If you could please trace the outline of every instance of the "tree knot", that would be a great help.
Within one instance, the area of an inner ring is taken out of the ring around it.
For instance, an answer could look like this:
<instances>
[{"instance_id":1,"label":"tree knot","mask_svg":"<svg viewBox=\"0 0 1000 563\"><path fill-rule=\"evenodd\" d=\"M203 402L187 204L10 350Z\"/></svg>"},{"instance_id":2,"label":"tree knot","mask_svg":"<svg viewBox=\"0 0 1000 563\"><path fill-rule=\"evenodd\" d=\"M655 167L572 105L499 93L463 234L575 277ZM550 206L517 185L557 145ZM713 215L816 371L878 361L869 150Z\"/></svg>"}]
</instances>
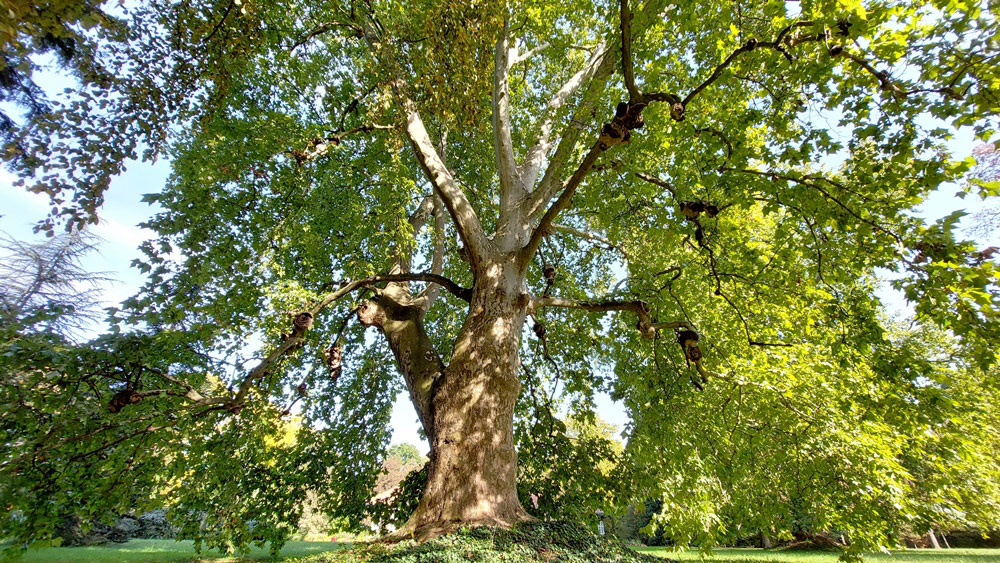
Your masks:
<instances>
[{"instance_id":1,"label":"tree knot","mask_svg":"<svg viewBox=\"0 0 1000 563\"><path fill-rule=\"evenodd\" d=\"M367 300L358 307L357 313L359 321L365 326L377 326L381 327L386 319L385 311L377 304L371 300Z\"/></svg>"},{"instance_id":2,"label":"tree knot","mask_svg":"<svg viewBox=\"0 0 1000 563\"><path fill-rule=\"evenodd\" d=\"M702 354L698 345L700 337L694 330L686 329L677 331L677 339L684 352L686 360L697 364L702 359Z\"/></svg>"},{"instance_id":3,"label":"tree knot","mask_svg":"<svg viewBox=\"0 0 1000 563\"><path fill-rule=\"evenodd\" d=\"M685 106L683 102L678 101L671 104L670 112L671 118L675 121L679 122L684 120L685 114Z\"/></svg>"},{"instance_id":4,"label":"tree knot","mask_svg":"<svg viewBox=\"0 0 1000 563\"><path fill-rule=\"evenodd\" d=\"M340 376L342 371L342 366L343 356L341 347L339 345L335 344L323 351L325 361L329 371L330 377L335 383Z\"/></svg>"},{"instance_id":5,"label":"tree knot","mask_svg":"<svg viewBox=\"0 0 1000 563\"><path fill-rule=\"evenodd\" d=\"M604 150L616 145L629 142L631 136L630 131L644 127L643 111L647 105L644 101L632 103L623 101L617 104L615 111L615 116L611 122L604 125L601 131L600 140L601 145Z\"/></svg>"},{"instance_id":6,"label":"tree knot","mask_svg":"<svg viewBox=\"0 0 1000 563\"><path fill-rule=\"evenodd\" d=\"M130 388L127 388L116 393L109 402L108 408L110 413L114 414L119 412L129 404L135 404L141 402L143 397Z\"/></svg>"},{"instance_id":7,"label":"tree knot","mask_svg":"<svg viewBox=\"0 0 1000 563\"><path fill-rule=\"evenodd\" d=\"M300 335L312 327L314 320L312 313L305 311L295 315L293 322L294 327L294 332L296 335Z\"/></svg>"}]
</instances>

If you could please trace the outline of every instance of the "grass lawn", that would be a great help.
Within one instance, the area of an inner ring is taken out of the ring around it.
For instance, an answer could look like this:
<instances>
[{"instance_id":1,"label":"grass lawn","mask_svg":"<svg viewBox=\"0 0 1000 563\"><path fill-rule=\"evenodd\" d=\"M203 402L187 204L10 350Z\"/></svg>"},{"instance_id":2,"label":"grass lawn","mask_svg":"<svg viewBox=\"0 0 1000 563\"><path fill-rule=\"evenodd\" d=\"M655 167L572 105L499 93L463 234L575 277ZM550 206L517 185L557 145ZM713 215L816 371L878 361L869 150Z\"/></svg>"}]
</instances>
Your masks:
<instances>
[{"instance_id":1,"label":"grass lawn","mask_svg":"<svg viewBox=\"0 0 1000 563\"><path fill-rule=\"evenodd\" d=\"M1000 549L915 549L907 550L893 551L891 555L883 554L872 554L865 557L865 562L885 563L1000 563ZM713 557L704 560L715 563L745 562L750 563L837 563L838 556L837 552L794 550L787 551L744 548L737 549L718 549ZM637 548L642 552L683 561L699 561L699 553L695 550L680 552L671 551L667 548L651 548Z\"/></svg>"},{"instance_id":2,"label":"grass lawn","mask_svg":"<svg viewBox=\"0 0 1000 563\"><path fill-rule=\"evenodd\" d=\"M154 540L132 540L126 543L95 547L49 548L28 551L22 561L29 563L51 562L88 563L207 561L222 562L264 560L270 559L267 550L255 549L245 557L226 556L214 551L206 550L199 556L195 556L192 541ZM1000 549L954 549L948 550L920 549L916 550L895 551L890 555L879 554L867 556L866 561L879 563L1000 563ZM836 552L812 551L783 551L756 549L718 549L715 556L704 560L715 563L837 563ZM281 557L302 557L350 547L350 543L291 541L281 550ZM683 561L699 561L698 551L674 552L666 548L638 548L642 552Z\"/></svg>"},{"instance_id":3,"label":"grass lawn","mask_svg":"<svg viewBox=\"0 0 1000 563\"><path fill-rule=\"evenodd\" d=\"M215 561L219 562L265 560L270 558L268 550L255 548L245 557L226 556L216 551L204 549L201 554L196 556L192 541L156 540L132 540L125 543L90 547L54 547L27 551L22 561L29 562L75 563L79 562L98 563L140 562ZM281 551L281 557L301 557L349 547L351 543L289 541Z\"/></svg>"}]
</instances>

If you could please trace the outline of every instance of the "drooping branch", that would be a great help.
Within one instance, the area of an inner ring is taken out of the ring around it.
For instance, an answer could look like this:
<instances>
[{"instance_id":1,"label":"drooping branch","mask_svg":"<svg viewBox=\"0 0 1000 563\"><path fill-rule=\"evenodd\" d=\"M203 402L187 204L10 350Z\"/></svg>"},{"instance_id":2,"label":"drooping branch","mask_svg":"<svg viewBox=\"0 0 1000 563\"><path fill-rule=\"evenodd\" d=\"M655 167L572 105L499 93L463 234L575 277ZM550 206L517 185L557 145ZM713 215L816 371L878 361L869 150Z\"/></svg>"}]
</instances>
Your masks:
<instances>
[{"instance_id":1,"label":"drooping branch","mask_svg":"<svg viewBox=\"0 0 1000 563\"><path fill-rule=\"evenodd\" d=\"M646 105L656 102L664 102L671 105L670 115L676 122L684 119L686 106L705 89L721 77L724 71L741 55L756 49L767 48L780 52L791 62L793 57L785 48L810 41L819 41L821 37L813 36L796 37L793 41L785 36L794 28L814 26L813 22L796 22L786 27L779 32L773 41L761 42L752 38L738 48L713 70L709 77L697 86L683 98L673 93L641 93L635 83L632 53L631 13L629 9L627 0L621 0L622 57L623 73L629 94L629 104L634 105Z\"/></svg>"},{"instance_id":2,"label":"drooping branch","mask_svg":"<svg viewBox=\"0 0 1000 563\"><path fill-rule=\"evenodd\" d=\"M668 182L643 172L635 172L637 177L643 180L668 190L674 199L678 199L677 192L673 185Z\"/></svg>"},{"instance_id":3,"label":"drooping branch","mask_svg":"<svg viewBox=\"0 0 1000 563\"><path fill-rule=\"evenodd\" d=\"M720 167L719 172L735 172L755 175L770 178L774 180L783 180L809 187L816 190L825 198L834 203L856 219L874 228L886 233L895 240L899 249L903 247L902 239L895 233L873 220L864 218L860 214L844 203L829 191L821 186L819 182L825 182L846 192L846 186L834 180L820 176L812 175L804 175L800 177L775 171L763 171L751 169L741 169L726 167Z\"/></svg>"},{"instance_id":4,"label":"drooping branch","mask_svg":"<svg viewBox=\"0 0 1000 563\"><path fill-rule=\"evenodd\" d=\"M381 130L390 130L396 127L376 124L370 124L356 127L335 133L323 138L315 138L308 141L306 148L302 149L294 149L288 152L296 162L300 165L326 155L332 148L340 145L343 140L359 133L366 133Z\"/></svg>"},{"instance_id":5,"label":"drooping branch","mask_svg":"<svg viewBox=\"0 0 1000 563\"><path fill-rule=\"evenodd\" d=\"M376 82L366 90L353 98L346 106L341 113L339 125L340 129L344 130L347 117L358 110L359 104L368 96L375 92L379 88L379 83Z\"/></svg>"},{"instance_id":6,"label":"drooping branch","mask_svg":"<svg viewBox=\"0 0 1000 563\"><path fill-rule=\"evenodd\" d=\"M480 262L487 252L489 243L478 216L469 201L440 157L429 136L413 101L403 96L402 105L406 115L406 133L417 159L434 188L436 193L444 203L469 254L470 262L474 265Z\"/></svg>"},{"instance_id":7,"label":"drooping branch","mask_svg":"<svg viewBox=\"0 0 1000 563\"><path fill-rule=\"evenodd\" d=\"M720 78L724 70L730 66L735 61L739 55L752 51L757 47L757 41L751 38L743 45L734 51L719 65L715 68L710 76L685 96L681 102L684 106L688 105L697 95Z\"/></svg>"},{"instance_id":8,"label":"drooping branch","mask_svg":"<svg viewBox=\"0 0 1000 563\"><path fill-rule=\"evenodd\" d=\"M724 143L726 147L726 163L732 158L733 152L733 144L723 132L711 126L707 126L694 129L695 133L699 134L706 132L710 133Z\"/></svg>"},{"instance_id":9,"label":"drooping branch","mask_svg":"<svg viewBox=\"0 0 1000 563\"><path fill-rule=\"evenodd\" d=\"M294 43L288 51L292 52L306 44L316 37L340 28L346 28L351 30L355 36L363 36L364 30L359 26L352 22L326 22L314 27Z\"/></svg>"},{"instance_id":10,"label":"drooping branch","mask_svg":"<svg viewBox=\"0 0 1000 563\"><path fill-rule=\"evenodd\" d=\"M202 403L208 405L221 405L231 410L238 411L255 383L266 376L283 357L300 347L305 342L306 334L314 318L331 304L350 293L360 289L381 283L412 281L432 282L440 285L456 296L466 301L471 301L471 289L464 288L445 276L431 273L401 273L379 275L343 283L340 288L328 294L304 311L297 314L292 333L286 336L280 345L269 353L266 357L247 373L241 382L235 396L209 399Z\"/></svg>"},{"instance_id":11,"label":"drooping branch","mask_svg":"<svg viewBox=\"0 0 1000 563\"><path fill-rule=\"evenodd\" d=\"M748 39L743 45L734 51L719 65L715 68L710 76L686 95L681 102L682 106L687 106L699 93L719 79L724 71L741 55L759 48L769 48L780 52L791 61L791 55L782 47L782 42L789 31L794 28L813 27L813 22L804 21L794 23L781 30L773 42L760 42L753 38ZM808 41L819 41L820 37L814 36L810 38L802 38L797 42L802 43Z\"/></svg>"},{"instance_id":12,"label":"drooping branch","mask_svg":"<svg viewBox=\"0 0 1000 563\"><path fill-rule=\"evenodd\" d=\"M627 258L629 256L622 247L613 241L605 237L595 233L560 224L551 224L551 230L555 232L560 232L582 238L598 242L603 244L609 248L613 248Z\"/></svg>"},{"instance_id":13,"label":"drooping branch","mask_svg":"<svg viewBox=\"0 0 1000 563\"><path fill-rule=\"evenodd\" d=\"M839 46L835 46L830 51L831 58L841 56L847 58L863 69L874 77L879 81L880 89L890 91L899 96L904 96L908 94L902 87L892 81L888 73L883 71L879 71L866 60L860 56L852 53L847 49ZM944 89L939 90L930 90L936 92L945 93ZM949 89L950 93L948 95L954 95L954 92Z\"/></svg>"}]
</instances>

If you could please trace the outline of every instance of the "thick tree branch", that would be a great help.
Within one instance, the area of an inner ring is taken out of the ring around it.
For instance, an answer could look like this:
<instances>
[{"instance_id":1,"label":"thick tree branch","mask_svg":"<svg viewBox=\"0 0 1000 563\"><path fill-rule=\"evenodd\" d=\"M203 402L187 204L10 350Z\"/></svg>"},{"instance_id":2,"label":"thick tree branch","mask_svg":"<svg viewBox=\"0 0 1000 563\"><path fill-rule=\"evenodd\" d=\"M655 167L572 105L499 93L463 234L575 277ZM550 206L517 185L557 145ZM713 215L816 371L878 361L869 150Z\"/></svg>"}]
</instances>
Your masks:
<instances>
[{"instance_id":1,"label":"thick tree branch","mask_svg":"<svg viewBox=\"0 0 1000 563\"><path fill-rule=\"evenodd\" d=\"M702 381L706 383L711 374L701 364L702 355L697 343L700 338L692 323L684 321L653 322L650 316L648 305L644 302L639 300L625 301L615 300L593 301L579 301L547 296L531 298L529 311L534 315L535 310L546 307L554 307L567 308L596 312L621 311L632 311L638 316L637 328L643 338L655 339L657 331L674 329L685 356L689 363L694 363L697 371L702 377ZM544 335L544 327L535 329L541 339ZM696 386L701 390L701 386L695 382Z\"/></svg>"},{"instance_id":2,"label":"thick tree branch","mask_svg":"<svg viewBox=\"0 0 1000 563\"><path fill-rule=\"evenodd\" d=\"M598 139L574 173L566 183L562 192L545 213L532 233L528 243L521 251L519 257L521 271L525 269L530 262L545 235L550 231L551 225L558 214L570 206L571 200L575 192L597 160L608 148L604 141Z\"/></svg>"},{"instance_id":3,"label":"thick tree branch","mask_svg":"<svg viewBox=\"0 0 1000 563\"><path fill-rule=\"evenodd\" d=\"M440 202L440 198L434 197L434 219L433 250L431 262L431 273L435 275L441 275L443 268L445 249L445 219L446 213L442 202ZM426 312L437 298L440 292L441 285L432 282L428 284L418 297L422 309Z\"/></svg>"},{"instance_id":4,"label":"thick tree branch","mask_svg":"<svg viewBox=\"0 0 1000 563\"><path fill-rule=\"evenodd\" d=\"M621 102L616 107L614 119L602 127L597 141L573 174L562 187L562 191L558 198L547 209L519 255L519 265L523 270L531 260L544 237L548 233L555 218L571 204L572 197L601 154L612 147L629 141L632 130L644 127L642 113L647 104ZM543 179L543 185L540 189L540 198L535 201L529 201L529 206L549 200L549 189L545 187L546 181L554 177L552 164ZM561 142L560 149L564 148ZM533 215L533 209L529 216Z\"/></svg>"},{"instance_id":5,"label":"thick tree branch","mask_svg":"<svg viewBox=\"0 0 1000 563\"><path fill-rule=\"evenodd\" d=\"M512 54L509 44L508 24L505 19L504 27L495 45L495 65L493 77L492 108L492 122L496 160L500 183L500 205L501 223L505 220L507 214L522 197L522 187L518 181L510 129L508 73Z\"/></svg>"},{"instance_id":6,"label":"thick tree branch","mask_svg":"<svg viewBox=\"0 0 1000 563\"><path fill-rule=\"evenodd\" d=\"M344 283L341 288L323 298L316 306L309 310L314 316L330 304L353 291L381 283L391 282L414 281L432 282L440 285L454 295L467 302L471 300L472 290L461 286L449 278L436 274L423 272L421 273L389 274L379 275Z\"/></svg>"},{"instance_id":7,"label":"thick tree branch","mask_svg":"<svg viewBox=\"0 0 1000 563\"><path fill-rule=\"evenodd\" d=\"M551 149L553 142L551 136L558 112L581 86L601 77L605 77L610 73L611 65L606 62L611 60L610 51L602 41L594 50L594 54L581 70L576 73L564 84L560 88L548 102L534 143L528 151L519 171L521 183L527 190L535 184L546 156ZM543 179L543 185L539 187L540 197L545 195L545 183Z\"/></svg>"},{"instance_id":8,"label":"thick tree branch","mask_svg":"<svg viewBox=\"0 0 1000 563\"><path fill-rule=\"evenodd\" d=\"M637 314L648 316L648 306L645 302L638 300L625 301L619 300L582 301L550 296L541 296L531 298L531 308L536 310L541 308L550 307L578 309L593 312L626 311L631 311Z\"/></svg>"},{"instance_id":9,"label":"thick tree branch","mask_svg":"<svg viewBox=\"0 0 1000 563\"><path fill-rule=\"evenodd\" d=\"M550 296L541 296L531 298L530 308L534 310L549 307L577 309L592 312L627 311L633 312L639 317L640 321L650 328L656 330L684 328L690 330L694 330L693 324L687 321L652 322L647 304L640 300L616 300L582 301Z\"/></svg>"},{"instance_id":10,"label":"thick tree branch","mask_svg":"<svg viewBox=\"0 0 1000 563\"><path fill-rule=\"evenodd\" d=\"M567 130L552 159L539 186L526 203L527 217L532 218L561 190L561 194L547 209L521 255L522 267L525 259L530 260L555 217L569 205L571 197L602 152L615 144L628 141L630 131L643 126L642 111L650 101L662 99L676 103L678 97L670 95L640 95L634 83L631 61L631 15L626 0L621 0L621 26L623 37L622 59L627 75L626 80L630 93L630 101L621 103L617 106L615 120L603 127L600 138L568 181L560 187L556 182L560 171L574 149L581 130L578 126ZM594 77L605 77L611 72L614 57L609 56L611 49L602 53L599 66L595 70ZM679 119L683 117L683 110L681 106ZM591 86L597 81L592 79Z\"/></svg>"},{"instance_id":11,"label":"thick tree branch","mask_svg":"<svg viewBox=\"0 0 1000 563\"><path fill-rule=\"evenodd\" d=\"M478 216L460 187L439 156L416 109L414 102L404 96L402 104L406 115L406 134L410 141L417 159L434 188L446 207L467 250L472 264L477 265L488 252L489 243Z\"/></svg>"},{"instance_id":12,"label":"thick tree branch","mask_svg":"<svg viewBox=\"0 0 1000 563\"><path fill-rule=\"evenodd\" d=\"M548 161L548 165L540 182L525 203L525 215L530 218L535 218L558 192L561 186L558 180L560 173L571 157L596 105L595 100L614 67L613 51L602 44L594 51L601 55L591 60L597 63L589 77L585 75L579 76L580 83L573 87L574 90L589 81L586 93L563 132L554 154ZM534 146L530 149L523 165L521 173L526 185L533 185L536 180L543 162L552 144L550 140L552 121L546 129L541 130ZM575 75L566 85L573 83L577 79ZM554 120L554 115L550 113L548 120ZM570 91L566 95L566 100L574 92Z\"/></svg>"},{"instance_id":13,"label":"thick tree branch","mask_svg":"<svg viewBox=\"0 0 1000 563\"><path fill-rule=\"evenodd\" d=\"M512 57L508 67L512 67L526 61L538 53L552 46L548 42L543 42L537 46L523 53L518 54Z\"/></svg>"},{"instance_id":14,"label":"thick tree branch","mask_svg":"<svg viewBox=\"0 0 1000 563\"><path fill-rule=\"evenodd\" d=\"M631 26L632 14L628 6L628 0L621 0L620 5L620 23L622 38L621 50L623 74L625 85L629 94L629 102L636 103L641 101L642 95L637 87L635 83L632 54L631 50L632 46L632 39Z\"/></svg>"}]
</instances>

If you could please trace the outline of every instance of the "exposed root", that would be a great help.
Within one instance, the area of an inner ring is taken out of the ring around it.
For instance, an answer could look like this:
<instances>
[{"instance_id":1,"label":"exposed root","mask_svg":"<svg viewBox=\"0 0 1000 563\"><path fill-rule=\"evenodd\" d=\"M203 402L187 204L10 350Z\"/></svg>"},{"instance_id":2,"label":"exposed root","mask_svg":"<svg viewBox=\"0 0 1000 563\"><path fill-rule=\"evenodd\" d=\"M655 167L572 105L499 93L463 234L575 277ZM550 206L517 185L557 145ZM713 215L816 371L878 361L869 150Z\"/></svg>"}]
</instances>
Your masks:
<instances>
[{"instance_id":1,"label":"exposed root","mask_svg":"<svg viewBox=\"0 0 1000 563\"><path fill-rule=\"evenodd\" d=\"M404 541L357 544L352 548L334 553L321 561L363 563L397 563L420 561L505 561L512 563L548 563L554 561L569 563L592 563L596 561L607 563L668 563L672 561L638 553L613 538L598 536L586 527L572 522L535 520L506 527L483 526L477 527L464 527L454 532L422 543L408 539Z\"/></svg>"},{"instance_id":2,"label":"exposed root","mask_svg":"<svg viewBox=\"0 0 1000 563\"><path fill-rule=\"evenodd\" d=\"M420 517L419 513L415 513L405 524L395 531L380 538L379 542L393 543L408 540L413 540L422 543L456 531L463 528L489 527L508 530L521 523L533 522L537 520L522 509L515 514L505 517L492 517L473 520L427 520Z\"/></svg>"}]
</instances>

